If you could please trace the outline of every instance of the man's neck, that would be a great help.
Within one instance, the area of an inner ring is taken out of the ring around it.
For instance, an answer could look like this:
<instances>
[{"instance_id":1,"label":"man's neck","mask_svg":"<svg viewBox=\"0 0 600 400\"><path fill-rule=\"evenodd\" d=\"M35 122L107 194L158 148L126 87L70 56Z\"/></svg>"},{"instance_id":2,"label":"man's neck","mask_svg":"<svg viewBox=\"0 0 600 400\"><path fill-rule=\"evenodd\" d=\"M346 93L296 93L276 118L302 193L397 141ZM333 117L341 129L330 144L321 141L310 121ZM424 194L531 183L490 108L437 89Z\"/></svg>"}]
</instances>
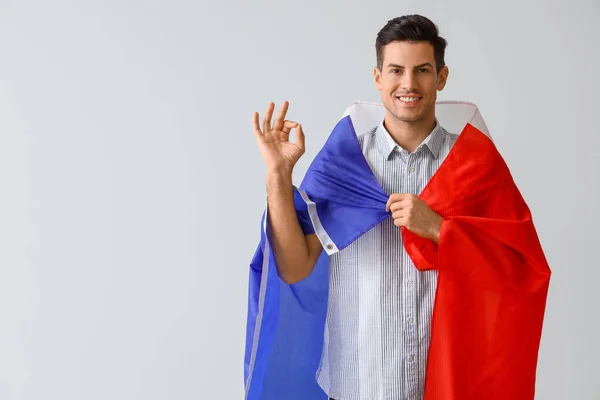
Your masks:
<instances>
[{"instance_id":1,"label":"man's neck","mask_svg":"<svg viewBox=\"0 0 600 400\"><path fill-rule=\"evenodd\" d=\"M411 123L407 122L401 121L386 113L384 121L384 126L389 133L398 145L409 152L415 151L422 142L426 139L436 126L435 116Z\"/></svg>"}]
</instances>

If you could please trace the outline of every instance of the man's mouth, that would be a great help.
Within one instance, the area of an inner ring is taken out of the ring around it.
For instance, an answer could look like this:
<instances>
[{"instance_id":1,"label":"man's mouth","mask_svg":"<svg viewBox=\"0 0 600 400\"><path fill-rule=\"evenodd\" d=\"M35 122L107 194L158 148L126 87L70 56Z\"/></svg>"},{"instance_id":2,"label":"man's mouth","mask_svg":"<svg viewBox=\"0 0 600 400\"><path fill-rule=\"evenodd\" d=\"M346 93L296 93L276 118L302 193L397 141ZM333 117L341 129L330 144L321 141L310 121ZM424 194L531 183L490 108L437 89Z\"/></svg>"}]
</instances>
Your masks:
<instances>
[{"instance_id":1,"label":"man's mouth","mask_svg":"<svg viewBox=\"0 0 600 400\"><path fill-rule=\"evenodd\" d=\"M418 96L397 96L396 98L400 100L402 103L409 104L415 104L422 98Z\"/></svg>"}]
</instances>

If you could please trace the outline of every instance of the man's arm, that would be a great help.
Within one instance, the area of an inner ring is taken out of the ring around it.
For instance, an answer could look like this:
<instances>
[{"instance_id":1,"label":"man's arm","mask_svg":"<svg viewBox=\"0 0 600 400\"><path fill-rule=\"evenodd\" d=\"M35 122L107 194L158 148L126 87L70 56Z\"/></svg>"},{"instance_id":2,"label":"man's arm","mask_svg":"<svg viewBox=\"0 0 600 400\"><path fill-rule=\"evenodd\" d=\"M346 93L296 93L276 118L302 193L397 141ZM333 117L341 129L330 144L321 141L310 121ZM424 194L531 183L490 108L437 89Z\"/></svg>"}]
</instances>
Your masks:
<instances>
[{"instance_id":1,"label":"man's arm","mask_svg":"<svg viewBox=\"0 0 600 400\"><path fill-rule=\"evenodd\" d=\"M305 150L304 135L301 125L293 121L285 120L289 103L285 101L271 128L271 120L274 109L274 104L270 103L265 114L262 129L259 125L259 118L258 113L254 113L254 132L260 152L265 162L267 174L267 204L269 228L271 233L269 238L277 265L279 275L283 281L289 284L295 283L307 277L313 269L322 249L319 239L313 234L305 236L299 223L295 208L292 175L293 168ZM296 139L295 144L289 141L290 130L296 128Z\"/></svg>"},{"instance_id":2,"label":"man's arm","mask_svg":"<svg viewBox=\"0 0 600 400\"><path fill-rule=\"evenodd\" d=\"M315 234L304 235L298 220L294 204L294 198L291 174L276 172L267 175L267 200L268 218L271 234L269 238L278 268L279 275L283 281L289 284L295 283L307 277L311 273L322 250L322 246L318 238Z\"/></svg>"}]
</instances>

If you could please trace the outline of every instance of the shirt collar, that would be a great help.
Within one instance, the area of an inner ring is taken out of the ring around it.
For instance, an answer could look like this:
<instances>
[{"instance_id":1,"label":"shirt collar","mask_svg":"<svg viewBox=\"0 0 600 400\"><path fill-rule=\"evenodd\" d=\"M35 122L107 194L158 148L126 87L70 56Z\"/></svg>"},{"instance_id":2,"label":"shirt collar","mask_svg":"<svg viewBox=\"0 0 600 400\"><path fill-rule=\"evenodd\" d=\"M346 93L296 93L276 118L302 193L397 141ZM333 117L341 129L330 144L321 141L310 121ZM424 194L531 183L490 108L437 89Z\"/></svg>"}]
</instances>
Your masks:
<instances>
[{"instance_id":1,"label":"shirt collar","mask_svg":"<svg viewBox=\"0 0 600 400\"><path fill-rule=\"evenodd\" d=\"M385 127L383 121L381 121L376 130L376 138L378 147L383 156L388 159L395 149L398 148L398 151L408 153L408 152L397 144ZM436 125L432 131L419 146L415 152L419 150L422 147L428 148L432 154L437 160L444 140L444 131L436 118Z\"/></svg>"}]
</instances>

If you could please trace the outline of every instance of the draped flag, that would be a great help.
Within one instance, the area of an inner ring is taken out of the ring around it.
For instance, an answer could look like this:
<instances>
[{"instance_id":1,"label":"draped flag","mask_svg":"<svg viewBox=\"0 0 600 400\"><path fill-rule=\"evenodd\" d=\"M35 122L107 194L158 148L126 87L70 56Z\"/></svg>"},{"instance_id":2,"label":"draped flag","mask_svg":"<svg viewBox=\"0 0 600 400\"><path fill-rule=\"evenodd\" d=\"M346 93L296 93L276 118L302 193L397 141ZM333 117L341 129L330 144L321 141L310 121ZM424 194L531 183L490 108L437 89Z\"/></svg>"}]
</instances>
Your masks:
<instances>
[{"instance_id":1,"label":"draped flag","mask_svg":"<svg viewBox=\"0 0 600 400\"><path fill-rule=\"evenodd\" d=\"M438 277L425 382L425 400L525 400L534 398L537 362L550 276L551 272L538 239L530 211L514 182L508 167L499 153L476 106L466 102L437 102L436 117L445 129L460 135L450 152L419 197L444 219L438 244L401 228L404 247L419 271L437 269ZM305 234L316 233L324 248L311 275L299 283L289 285L280 280L269 242L268 210L262 215L261 239L250 266L247 330L244 369L246 400L326 400L327 396L318 385L315 378L323 347L329 282L328 259L330 255L342 250L370 229L392 215L385 208L389 196L379 184L363 156L357 137L379 124L384 118L385 109L379 104L356 102L348 108L309 167L300 187L294 187L294 198L298 219Z\"/></svg>"}]
</instances>

